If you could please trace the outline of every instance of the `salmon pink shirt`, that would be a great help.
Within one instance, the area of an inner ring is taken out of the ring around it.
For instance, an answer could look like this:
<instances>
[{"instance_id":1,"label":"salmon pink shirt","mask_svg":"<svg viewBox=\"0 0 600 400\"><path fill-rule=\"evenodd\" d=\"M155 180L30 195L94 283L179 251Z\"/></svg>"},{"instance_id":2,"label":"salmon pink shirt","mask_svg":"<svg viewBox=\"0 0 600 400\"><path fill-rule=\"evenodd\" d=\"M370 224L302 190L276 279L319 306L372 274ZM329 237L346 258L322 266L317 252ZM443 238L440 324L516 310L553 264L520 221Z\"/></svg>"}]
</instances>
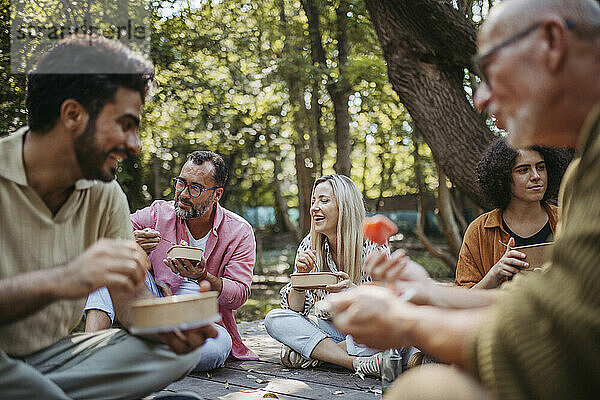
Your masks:
<instances>
[{"instance_id":1,"label":"salmon pink shirt","mask_svg":"<svg viewBox=\"0 0 600 400\"><path fill-rule=\"evenodd\" d=\"M222 319L221 323L227 330L231 336L233 344L231 356L241 360L257 360L258 356L243 344L232 312L242 306L249 297L256 255L256 243L251 225L240 216L222 207L217 203L213 226L209 232L204 255L207 261L206 268L208 272L223 279L223 287L218 299L219 309ZM161 237L178 244L183 240L190 242L184 221L176 216L174 208L174 201L157 200L148 207L131 214L131 221L135 230L151 228L160 232ZM167 284L174 294L183 281L182 277L172 272L164 263L167 251L172 245L163 239L149 256L152 265L154 278Z\"/></svg>"}]
</instances>

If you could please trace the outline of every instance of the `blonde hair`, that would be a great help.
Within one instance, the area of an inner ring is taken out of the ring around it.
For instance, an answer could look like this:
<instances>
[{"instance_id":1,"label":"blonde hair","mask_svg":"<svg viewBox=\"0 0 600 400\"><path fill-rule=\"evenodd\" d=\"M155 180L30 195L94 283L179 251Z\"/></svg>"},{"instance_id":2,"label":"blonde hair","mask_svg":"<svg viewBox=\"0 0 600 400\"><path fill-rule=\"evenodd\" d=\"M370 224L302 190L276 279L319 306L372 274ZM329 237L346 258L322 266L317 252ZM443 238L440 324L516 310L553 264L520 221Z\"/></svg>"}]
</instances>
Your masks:
<instances>
[{"instance_id":1,"label":"blonde hair","mask_svg":"<svg viewBox=\"0 0 600 400\"><path fill-rule=\"evenodd\" d=\"M336 239L337 249L330 249L336 251L338 266L338 270L342 270L348 274L352 282L358 284L362 276L363 261L362 257L363 241L362 225L365 214L365 208L361 193L355 183L347 176L337 175L326 175L315 180L312 191L313 196L316 186L327 181L331 184L338 208L338 219L336 233ZM311 241L311 248L316 251L317 261L317 267L320 271L327 266L324 249L325 243L325 235L314 231L314 222L311 218L311 227L310 231Z\"/></svg>"}]
</instances>

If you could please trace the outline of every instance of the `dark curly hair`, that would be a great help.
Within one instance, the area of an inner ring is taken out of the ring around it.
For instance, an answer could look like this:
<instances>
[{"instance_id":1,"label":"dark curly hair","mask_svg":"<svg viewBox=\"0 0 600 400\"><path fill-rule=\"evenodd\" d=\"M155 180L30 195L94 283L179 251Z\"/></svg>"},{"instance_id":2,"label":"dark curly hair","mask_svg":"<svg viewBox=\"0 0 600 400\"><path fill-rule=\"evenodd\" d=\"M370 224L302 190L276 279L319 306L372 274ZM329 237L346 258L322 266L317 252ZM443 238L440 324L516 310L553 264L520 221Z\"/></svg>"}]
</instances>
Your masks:
<instances>
[{"instance_id":1,"label":"dark curly hair","mask_svg":"<svg viewBox=\"0 0 600 400\"><path fill-rule=\"evenodd\" d=\"M218 187L225 187L226 182L228 177L228 170L226 165L222 157L218 154L211 151L195 151L188 156L187 161L191 161L197 165L201 165L205 162L208 161L212 163L215 169L214 170L213 180Z\"/></svg>"},{"instance_id":2,"label":"dark curly hair","mask_svg":"<svg viewBox=\"0 0 600 400\"><path fill-rule=\"evenodd\" d=\"M476 170L477 180L484 200L491 206L503 209L507 207L511 199L510 186L512 182L512 171L518 154L517 150L510 147L502 137L492 142L477 165ZM532 146L527 149L537 151L544 159L548 177L546 191L542 201L546 203L555 203L562 177L572 157L572 153L568 149L539 146Z\"/></svg>"},{"instance_id":3,"label":"dark curly hair","mask_svg":"<svg viewBox=\"0 0 600 400\"><path fill-rule=\"evenodd\" d=\"M59 117L61 104L68 99L73 99L79 102L90 115L90 121L94 121L99 113L106 104L113 101L115 94L120 87L137 91L144 101L149 90L154 84L154 68L151 62L147 60L138 52L132 50L120 42L95 35L74 34L66 37L42 54L33 70L28 73L26 104L28 112L28 125L34 132L45 133L52 129Z\"/></svg>"}]
</instances>

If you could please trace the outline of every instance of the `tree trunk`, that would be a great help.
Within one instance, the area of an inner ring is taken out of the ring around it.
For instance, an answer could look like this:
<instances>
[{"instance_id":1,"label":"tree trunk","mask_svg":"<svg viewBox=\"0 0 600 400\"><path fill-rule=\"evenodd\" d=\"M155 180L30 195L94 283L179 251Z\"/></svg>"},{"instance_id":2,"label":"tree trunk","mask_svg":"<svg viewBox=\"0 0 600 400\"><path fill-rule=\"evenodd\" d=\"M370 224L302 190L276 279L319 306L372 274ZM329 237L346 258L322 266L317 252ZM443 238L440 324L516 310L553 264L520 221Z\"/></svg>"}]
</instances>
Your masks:
<instances>
[{"instance_id":1,"label":"tree trunk","mask_svg":"<svg viewBox=\"0 0 600 400\"><path fill-rule=\"evenodd\" d=\"M160 185L161 178L161 161L157 154L152 154L152 161L153 183L153 190L154 200L160 199L162 198L161 191L161 183Z\"/></svg>"},{"instance_id":2,"label":"tree trunk","mask_svg":"<svg viewBox=\"0 0 600 400\"><path fill-rule=\"evenodd\" d=\"M451 203L455 218L458 223L460 227L461 237L463 236L468 226L467 222L464 216L464 209L462 201L458 203L455 195L451 191L450 195Z\"/></svg>"},{"instance_id":3,"label":"tree trunk","mask_svg":"<svg viewBox=\"0 0 600 400\"><path fill-rule=\"evenodd\" d=\"M299 224L299 230L302 234L306 234L310 229L310 217L309 213L312 184L314 177L313 169L307 165L306 161L310 159L309 149L304 136L310 137L310 116L304 100L304 88L303 83L297 75L287 71L284 77L287 84L289 95L289 100L292 111L292 119L296 137L294 140L294 152L298 192ZM286 34L286 39L283 50L284 56L301 51L293 41L295 39ZM282 0L280 12L280 21L283 32L290 32L287 28L287 20L284 7L284 3Z\"/></svg>"},{"instance_id":4,"label":"tree trunk","mask_svg":"<svg viewBox=\"0 0 600 400\"><path fill-rule=\"evenodd\" d=\"M475 52L476 29L458 10L452 8L452 3L435 0L364 0L378 36L388 68L388 76L401 101L410 113L416 127L433 152L434 157L444 172L460 190L479 204L482 200L475 182L475 166L481 155L493 137L480 115L469 103L463 87L464 69L470 66L470 58Z\"/></svg>"},{"instance_id":5,"label":"tree trunk","mask_svg":"<svg viewBox=\"0 0 600 400\"><path fill-rule=\"evenodd\" d=\"M446 176L442 170L438 167L438 207L441 220L441 226L448 244L450 252L453 256L457 257L461 246L462 238L455 219L452 203L451 195L446 183Z\"/></svg>"},{"instance_id":6,"label":"tree trunk","mask_svg":"<svg viewBox=\"0 0 600 400\"><path fill-rule=\"evenodd\" d=\"M379 210L383 205L383 194L385 182L384 178L387 172L387 170L383 153L380 153L378 156L381 166L382 171L379 186L379 193L377 201L375 207L375 212L379 212Z\"/></svg>"},{"instance_id":7,"label":"tree trunk","mask_svg":"<svg viewBox=\"0 0 600 400\"><path fill-rule=\"evenodd\" d=\"M319 176L323 176L323 161L325 157L325 143L323 135L323 129L321 125L321 118L322 114L321 109L321 104L319 104L319 77L315 77L312 83L311 104L311 112L313 124L311 143L311 149L314 167L313 169Z\"/></svg>"},{"instance_id":8,"label":"tree trunk","mask_svg":"<svg viewBox=\"0 0 600 400\"><path fill-rule=\"evenodd\" d=\"M284 227L290 232L292 232L296 240L300 241L302 238L297 226L293 224L289 217L287 201L286 200L282 193L281 186L281 182L278 176L282 173L281 162L278 158L278 154L272 153L271 159L274 165L274 172L273 177L275 201L276 213L280 217Z\"/></svg>"},{"instance_id":9,"label":"tree trunk","mask_svg":"<svg viewBox=\"0 0 600 400\"><path fill-rule=\"evenodd\" d=\"M417 186L417 224L414 232L416 236L428 252L438 259L442 260L449 269L454 272L456 268L457 261L458 260L447 252L441 249L435 247L425 234L426 217L425 198L425 187L423 175L421 167L420 157L418 151L418 139L416 133L413 131L413 142L414 146L413 153L413 161L416 182Z\"/></svg>"},{"instance_id":10,"label":"tree trunk","mask_svg":"<svg viewBox=\"0 0 600 400\"><path fill-rule=\"evenodd\" d=\"M312 181L311 176L305 164L306 152L301 144L296 143L294 144L295 156L295 163L297 176L299 208L299 228L303 235L307 233L310 229L310 217L309 213L310 207L310 202L312 186Z\"/></svg>"},{"instance_id":11,"label":"tree trunk","mask_svg":"<svg viewBox=\"0 0 600 400\"><path fill-rule=\"evenodd\" d=\"M349 50L347 35L347 15L349 8L347 0L340 0L336 9L337 23L337 39L339 75L336 82L331 75L327 75L327 82L326 86L334 107L336 144L337 148L336 161L334 167L336 173L350 176L351 170L351 145L349 125L350 121L348 106L348 101L351 88L345 75L346 66ZM325 51L322 44L322 37L320 27L320 9L314 0L300 0L308 20L309 34L311 49L311 58L313 62L323 69L327 67Z\"/></svg>"},{"instance_id":12,"label":"tree trunk","mask_svg":"<svg viewBox=\"0 0 600 400\"><path fill-rule=\"evenodd\" d=\"M363 143L364 145L362 153L363 153L362 180L362 185L363 189L362 193L363 199L367 200L367 181L366 176L367 172L368 150L368 144L366 138L363 139L365 139Z\"/></svg>"}]
</instances>

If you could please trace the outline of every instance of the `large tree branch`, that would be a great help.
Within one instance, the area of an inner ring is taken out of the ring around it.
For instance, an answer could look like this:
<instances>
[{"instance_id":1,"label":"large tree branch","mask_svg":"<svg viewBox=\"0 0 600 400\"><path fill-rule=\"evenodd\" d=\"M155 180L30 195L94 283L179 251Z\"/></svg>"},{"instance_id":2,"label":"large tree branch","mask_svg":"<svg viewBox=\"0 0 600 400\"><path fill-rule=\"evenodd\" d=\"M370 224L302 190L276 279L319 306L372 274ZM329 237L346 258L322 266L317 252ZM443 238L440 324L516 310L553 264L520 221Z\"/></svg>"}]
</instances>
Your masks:
<instances>
[{"instance_id":1,"label":"large tree branch","mask_svg":"<svg viewBox=\"0 0 600 400\"><path fill-rule=\"evenodd\" d=\"M388 67L390 82L414 120L415 125L431 149L438 164L458 188L479 204L483 203L475 181L474 171L476 164L484 150L493 138L492 134L469 102L463 87L464 69L470 66L470 57L475 51L475 28L460 12L452 7L450 2L441 2L437 0L365 0L369 12L379 38Z\"/></svg>"}]
</instances>

